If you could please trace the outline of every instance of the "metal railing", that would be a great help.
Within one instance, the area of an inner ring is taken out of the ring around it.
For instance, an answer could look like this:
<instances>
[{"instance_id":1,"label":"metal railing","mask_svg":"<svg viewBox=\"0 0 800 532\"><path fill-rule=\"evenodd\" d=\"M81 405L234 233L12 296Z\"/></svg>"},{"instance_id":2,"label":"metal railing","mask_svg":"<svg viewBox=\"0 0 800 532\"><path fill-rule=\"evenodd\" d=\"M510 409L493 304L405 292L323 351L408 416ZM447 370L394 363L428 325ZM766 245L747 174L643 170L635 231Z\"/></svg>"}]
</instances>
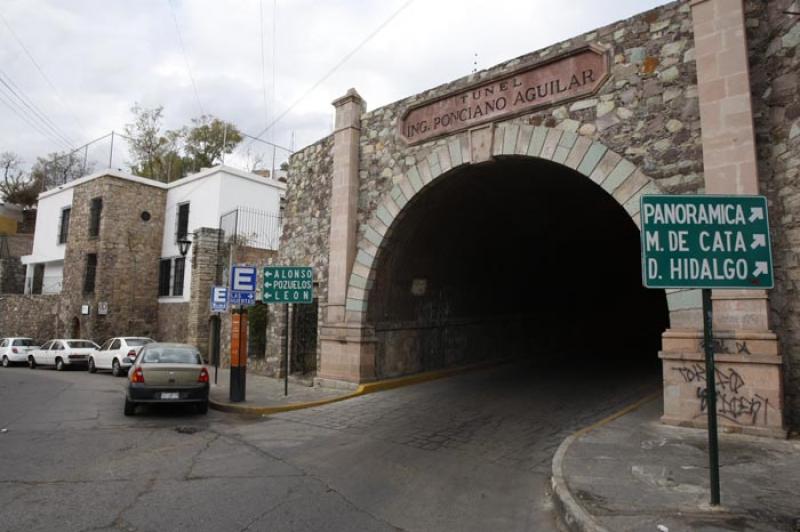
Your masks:
<instances>
[{"instance_id":1,"label":"metal railing","mask_svg":"<svg viewBox=\"0 0 800 532\"><path fill-rule=\"evenodd\" d=\"M63 286L63 276L46 276L41 279L41 285L38 284L33 277L26 277L25 282L24 293L27 295L50 294L61 293Z\"/></svg>"},{"instance_id":2,"label":"metal railing","mask_svg":"<svg viewBox=\"0 0 800 532\"><path fill-rule=\"evenodd\" d=\"M220 216L220 243L228 245L236 245L268 250L276 250L279 246L282 229L282 217L278 214L245 207L240 207Z\"/></svg>"}]
</instances>

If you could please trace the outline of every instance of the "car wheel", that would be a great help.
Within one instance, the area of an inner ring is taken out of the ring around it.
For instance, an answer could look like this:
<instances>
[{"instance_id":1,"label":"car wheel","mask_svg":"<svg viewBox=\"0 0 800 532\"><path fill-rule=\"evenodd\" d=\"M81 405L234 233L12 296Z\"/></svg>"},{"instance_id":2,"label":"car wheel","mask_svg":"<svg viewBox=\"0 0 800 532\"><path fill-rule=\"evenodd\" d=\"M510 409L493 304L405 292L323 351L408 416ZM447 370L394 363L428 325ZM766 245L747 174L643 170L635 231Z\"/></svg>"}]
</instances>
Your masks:
<instances>
[{"instance_id":1,"label":"car wheel","mask_svg":"<svg viewBox=\"0 0 800 532\"><path fill-rule=\"evenodd\" d=\"M2 361L2 366L7 368L8 366L9 368L9 360L7 356L5 355L4 354Z\"/></svg>"},{"instance_id":2,"label":"car wheel","mask_svg":"<svg viewBox=\"0 0 800 532\"><path fill-rule=\"evenodd\" d=\"M58 371L63 371L65 368L63 361L61 358L57 358L56 361L55 365L55 369Z\"/></svg>"},{"instance_id":3,"label":"car wheel","mask_svg":"<svg viewBox=\"0 0 800 532\"><path fill-rule=\"evenodd\" d=\"M197 412L204 415L208 413L208 401L204 401L204 402L198 404L197 407Z\"/></svg>"},{"instance_id":4,"label":"car wheel","mask_svg":"<svg viewBox=\"0 0 800 532\"><path fill-rule=\"evenodd\" d=\"M112 363L112 375L116 377L118 377L122 375L119 361L115 358Z\"/></svg>"},{"instance_id":5,"label":"car wheel","mask_svg":"<svg viewBox=\"0 0 800 532\"><path fill-rule=\"evenodd\" d=\"M88 364L88 372L91 373L96 373L97 369L93 358L90 358Z\"/></svg>"},{"instance_id":6,"label":"car wheel","mask_svg":"<svg viewBox=\"0 0 800 532\"><path fill-rule=\"evenodd\" d=\"M28 361L28 365L30 369L35 369L37 366L36 362L33 356L29 356Z\"/></svg>"},{"instance_id":7,"label":"car wheel","mask_svg":"<svg viewBox=\"0 0 800 532\"><path fill-rule=\"evenodd\" d=\"M130 401L129 401L126 396L124 408L124 415L127 416L133 416L135 413L136 404Z\"/></svg>"}]
</instances>

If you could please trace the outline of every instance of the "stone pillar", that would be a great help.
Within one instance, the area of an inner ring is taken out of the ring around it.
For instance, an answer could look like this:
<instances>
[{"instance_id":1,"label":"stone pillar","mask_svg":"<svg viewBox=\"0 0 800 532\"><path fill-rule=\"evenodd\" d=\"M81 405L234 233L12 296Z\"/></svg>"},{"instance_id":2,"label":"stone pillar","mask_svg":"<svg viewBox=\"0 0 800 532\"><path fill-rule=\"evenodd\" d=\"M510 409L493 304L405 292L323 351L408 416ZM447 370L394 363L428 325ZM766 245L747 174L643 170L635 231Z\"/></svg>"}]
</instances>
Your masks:
<instances>
[{"instance_id":1,"label":"stone pillar","mask_svg":"<svg viewBox=\"0 0 800 532\"><path fill-rule=\"evenodd\" d=\"M188 334L187 342L198 347L204 358L209 360L210 316L210 303L211 287L215 284L218 256L218 249L220 230L211 228L200 228L194 234L191 250L191 274L190 297L187 328Z\"/></svg>"},{"instance_id":2,"label":"stone pillar","mask_svg":"<svg viewBox=\"0 0 800 532\"><path fill-rule=\"evenodd\" d=\"M331 218L329 251L328 294L327 321L333 323L344 321L347 288L356 250L356 225L358 194L359 166L360 117L364 110L364 101L354 89L349 89L346 95L332 102L336 110L333 155L333 173L331 191Z\"/></svg>"},{"instance_id":3,"label":"stone pillar","mask_svg":"<svg viewBox=\"0 0 800 532\"><path fill-rule=\"evenodd\" d=\"M759 194L745 21L742 0L690 0L694 30L706 194ZM783 423L782 361L779 355L776 335L769 330L767 292L760 290L714 290L713 295L715 353L718 363L717 387L721 429L775 435L785 435ZM705 425L704 397L705 385L696 369L703 362L702 330L669 330L663 337L665 423Z\"/></svg>"},{"instance_id":4,"label":"stone pillar","mask_svg":"<svg viewBox=\"0 0 800 532\"><path fill-rule=\"evenodd\" d=\"M357 211L359 188L359 159L360 119L366 104L354 89L350 89L345 95L332 103L336 109L333 154L333 173L331 189L331 219L328 276L328 298L323 327L320 332L321 353L318 374L320 380L355 383L374 379L374 342L370 333L366 335L360 323L345 323L347 288L355 257L357 240Z\"/></svg>"}]
</instances>

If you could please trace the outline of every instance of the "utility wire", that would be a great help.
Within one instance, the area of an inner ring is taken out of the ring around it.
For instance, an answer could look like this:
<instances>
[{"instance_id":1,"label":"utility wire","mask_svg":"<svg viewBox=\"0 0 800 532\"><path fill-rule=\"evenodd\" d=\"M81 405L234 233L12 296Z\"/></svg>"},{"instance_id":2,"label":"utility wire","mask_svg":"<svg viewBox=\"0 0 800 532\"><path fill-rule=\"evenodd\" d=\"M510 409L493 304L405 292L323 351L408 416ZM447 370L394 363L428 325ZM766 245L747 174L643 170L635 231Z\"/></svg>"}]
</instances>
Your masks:
<instances>
[{"instance_id":1,"label":"utility wire","mask_svg":"<svg viewBox=\"0 0 800 532\"><path fill-rule=\"evenodd\" d=\"M0 21L1 19L9 32L38 72L42 78L53 91L60 104L61 104L65 110L69 108L65 102L61 93L46 74L41 66L36 60L25 44L13 29L6 18L0 12ZM85 129L79 118L71 112L68 111L69 116L74 120L81 130Z\"/></svg>"},{"instance_id":2,"label":"utility wire","mask_svg":"<svg viewBox=\"0 0 800 532\"><path fill-rule=\"evenodd\" d=\"M29 117L20 111L12 102L7 100L8 96L2 91L0 91L0 102L4 104L7 107L23 121L40 134L57 144L64 145L62 141L50 133L46 130L42 129L42 126L37 123L32 121Z\"/></svg>"},{"instance_id":3,"label":"utility wire","mask_svg":"<svg viewBox=\"0 0 800 532\"><path fill-rule=\"evenodd\" d=\"M201 113L201 115L206 115L200 99L195 79L193 75L188 57L180 29L176 13L173 5L172 0L167 0L175 26L178 39L186 66L187 70L193 89L196 102Z\"/></svg>"},{"instance_id":4,"label":"utility wire","mask_svg":"<svg viewBox=\"0 0 800 532\"><path fill-rule=\"evenodd\" d=\"M17 99L26 109L32 114L34 119L39 121L42 125L60 139L71 147L74 146L74 141L67 136L43 111L16 85L7 73L0 69L0 85L3 85L11 95Z\"/></svg>"},{"instance_id":5,"label":"utility wire","mask_svg":"<svg viewBox=\"0 0 800 532\"><path fill-rule=\"evenodd\" d=\"M261 131L255 136L259 139L295 108L298 104L312 93L317 88L329 78L355 54L399 15L405 9L415 0L407 0L383 22L374 30L369 34L354 48L349 52L319 79L296 99L295 99L291 105L275 118ZM253 143L252 139L247 145L248 147Z\"/></svg>"},{"instance_id":6,"label":"utility wire","mask_svg":"<svg viewBox=\"0 0 800 532\"><path fill-rule=\"evenodd\" d=\"M264 29L263 0L260 0L259 4L260 14L260 41L261 63L262 91L264 110L264 125L268 124L269 120L269 108L267 102L266 75L265 55L264 44Z\"/></svg>"}]
</instances>

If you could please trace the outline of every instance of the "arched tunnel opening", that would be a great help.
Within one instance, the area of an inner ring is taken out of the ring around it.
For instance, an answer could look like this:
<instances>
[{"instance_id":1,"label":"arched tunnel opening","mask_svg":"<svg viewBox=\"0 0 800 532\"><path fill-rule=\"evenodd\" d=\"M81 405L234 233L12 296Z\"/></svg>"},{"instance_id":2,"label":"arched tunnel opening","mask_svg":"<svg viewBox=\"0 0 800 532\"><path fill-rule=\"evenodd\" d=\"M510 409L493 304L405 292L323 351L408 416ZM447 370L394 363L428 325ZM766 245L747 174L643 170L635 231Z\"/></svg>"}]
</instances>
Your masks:
<instances>
[{"instance_id":1,"label":"arched tunnel opening","mask_svg":"<svg viewBox=\"0 0 800 532\"><path fill-rule=\"evenodd\" d=\"M639 232L629 215L615 199L594 182L570 168L550 161L526 158L507 158L454 170L418 193L397 218L377 259L375 277L369 297L367 319L377 336L376 369L378 379L497 359L518 358L537 365L600 369L625 367L657 373L661 334L668 326L668 312L664 290L649 290L642 287Z\"/></svg>"}]
</instances>

